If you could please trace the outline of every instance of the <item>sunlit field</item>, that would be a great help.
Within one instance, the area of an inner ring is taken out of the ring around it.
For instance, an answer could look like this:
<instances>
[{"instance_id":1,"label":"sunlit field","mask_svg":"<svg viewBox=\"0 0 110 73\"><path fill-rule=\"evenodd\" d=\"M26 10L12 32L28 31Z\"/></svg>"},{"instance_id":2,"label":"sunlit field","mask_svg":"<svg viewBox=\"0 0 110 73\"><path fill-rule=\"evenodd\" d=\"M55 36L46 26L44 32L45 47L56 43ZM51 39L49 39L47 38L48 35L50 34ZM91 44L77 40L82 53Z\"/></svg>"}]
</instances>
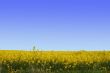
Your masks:
<instances>
[{"instance_id":1,"label":"sunlit field","mask_svg":"<svg viewBox=\"0 0 110 73\"><path fill-rule=\"evenodd\" d=\"M6 51L1 50L0 53L0 73L110 73L110 52L108 51L70 51L66 52L62 51L12 51L4 50Z\"/></svg>"}]
</instances>

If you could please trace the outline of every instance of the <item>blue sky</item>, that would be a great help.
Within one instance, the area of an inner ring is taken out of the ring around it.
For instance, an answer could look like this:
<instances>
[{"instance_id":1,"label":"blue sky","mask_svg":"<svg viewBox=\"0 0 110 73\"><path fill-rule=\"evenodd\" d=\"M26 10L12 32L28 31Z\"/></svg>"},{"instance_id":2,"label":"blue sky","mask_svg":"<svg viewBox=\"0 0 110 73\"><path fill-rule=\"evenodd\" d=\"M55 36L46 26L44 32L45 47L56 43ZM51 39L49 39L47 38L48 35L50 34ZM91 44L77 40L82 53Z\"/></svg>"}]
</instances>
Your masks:
<instances>
[{"instance_id":1,"label":"blue sky","mask_svg":"<svg viewBox=\"0 0 110 73\"><path fill-rule=\"evenodd\" d=\"M34 45L42 50L109 50L110 48L110 1L108 0L0 0L0 49L23 50L31 50Z\"/></svg>"}]
</instances>

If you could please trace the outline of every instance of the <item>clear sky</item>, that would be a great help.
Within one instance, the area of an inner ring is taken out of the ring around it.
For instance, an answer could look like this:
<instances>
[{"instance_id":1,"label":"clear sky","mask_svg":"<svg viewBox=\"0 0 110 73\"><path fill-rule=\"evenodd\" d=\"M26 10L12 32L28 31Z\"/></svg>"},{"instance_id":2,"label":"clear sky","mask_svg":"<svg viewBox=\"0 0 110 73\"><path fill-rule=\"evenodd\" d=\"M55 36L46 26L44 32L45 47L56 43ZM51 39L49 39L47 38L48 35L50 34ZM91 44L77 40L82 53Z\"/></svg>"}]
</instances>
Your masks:
<instances>
[{"instance_id":1,"label":"clear sky","mask_svg":"<svg viewBox=\"0 0 110 73\"><path fill-rule=\"evenodd\" d=\"M27 50L31 50L34 45L37 47L38 47L43 50L109 50L110 48L110 0L0 0L0 49L10 49Z\"/></svg>"}]
</instances>

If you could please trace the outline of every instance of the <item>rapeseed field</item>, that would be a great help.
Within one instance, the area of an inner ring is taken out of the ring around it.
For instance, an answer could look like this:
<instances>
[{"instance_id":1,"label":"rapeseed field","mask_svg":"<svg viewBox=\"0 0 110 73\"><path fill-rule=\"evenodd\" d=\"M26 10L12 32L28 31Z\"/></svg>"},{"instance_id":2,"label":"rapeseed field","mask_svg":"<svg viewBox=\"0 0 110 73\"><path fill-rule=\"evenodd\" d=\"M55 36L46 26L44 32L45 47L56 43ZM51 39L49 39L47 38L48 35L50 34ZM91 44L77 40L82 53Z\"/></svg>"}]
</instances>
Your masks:
<instances>
[{"instance_id":1,"label":"rapeseed field","mask_svg":"<svg viewBox=\"0 0 110 73\"><path fill-rule=\"evenodd\" d=\"M110 51L66 51L68 52L64 51L22 51L6 50L1 50L0 53L0 73L110 73Z\"/></svg>"}]
</instances>

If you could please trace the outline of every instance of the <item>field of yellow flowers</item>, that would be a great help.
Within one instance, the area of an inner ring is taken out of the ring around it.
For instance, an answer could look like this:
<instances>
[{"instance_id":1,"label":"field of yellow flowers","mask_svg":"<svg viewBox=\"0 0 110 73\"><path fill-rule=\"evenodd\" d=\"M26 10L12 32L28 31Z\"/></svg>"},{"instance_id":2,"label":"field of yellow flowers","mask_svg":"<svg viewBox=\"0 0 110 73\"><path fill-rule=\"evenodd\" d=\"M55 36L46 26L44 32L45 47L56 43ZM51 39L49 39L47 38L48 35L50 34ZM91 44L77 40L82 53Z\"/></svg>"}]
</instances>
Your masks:
<instances>
[{"instance_id":1,"label":"field of yellow flowers","mask_svg":"<svg viewBox=\"0 0 110 73\"><path fill-rule=\"evenodd\" d=\"M68 52L64 51L15 51L5 50L1 50L0 53L0 73L110 73L110 51L66 51Z\"/></svg>"}]
</instances>

